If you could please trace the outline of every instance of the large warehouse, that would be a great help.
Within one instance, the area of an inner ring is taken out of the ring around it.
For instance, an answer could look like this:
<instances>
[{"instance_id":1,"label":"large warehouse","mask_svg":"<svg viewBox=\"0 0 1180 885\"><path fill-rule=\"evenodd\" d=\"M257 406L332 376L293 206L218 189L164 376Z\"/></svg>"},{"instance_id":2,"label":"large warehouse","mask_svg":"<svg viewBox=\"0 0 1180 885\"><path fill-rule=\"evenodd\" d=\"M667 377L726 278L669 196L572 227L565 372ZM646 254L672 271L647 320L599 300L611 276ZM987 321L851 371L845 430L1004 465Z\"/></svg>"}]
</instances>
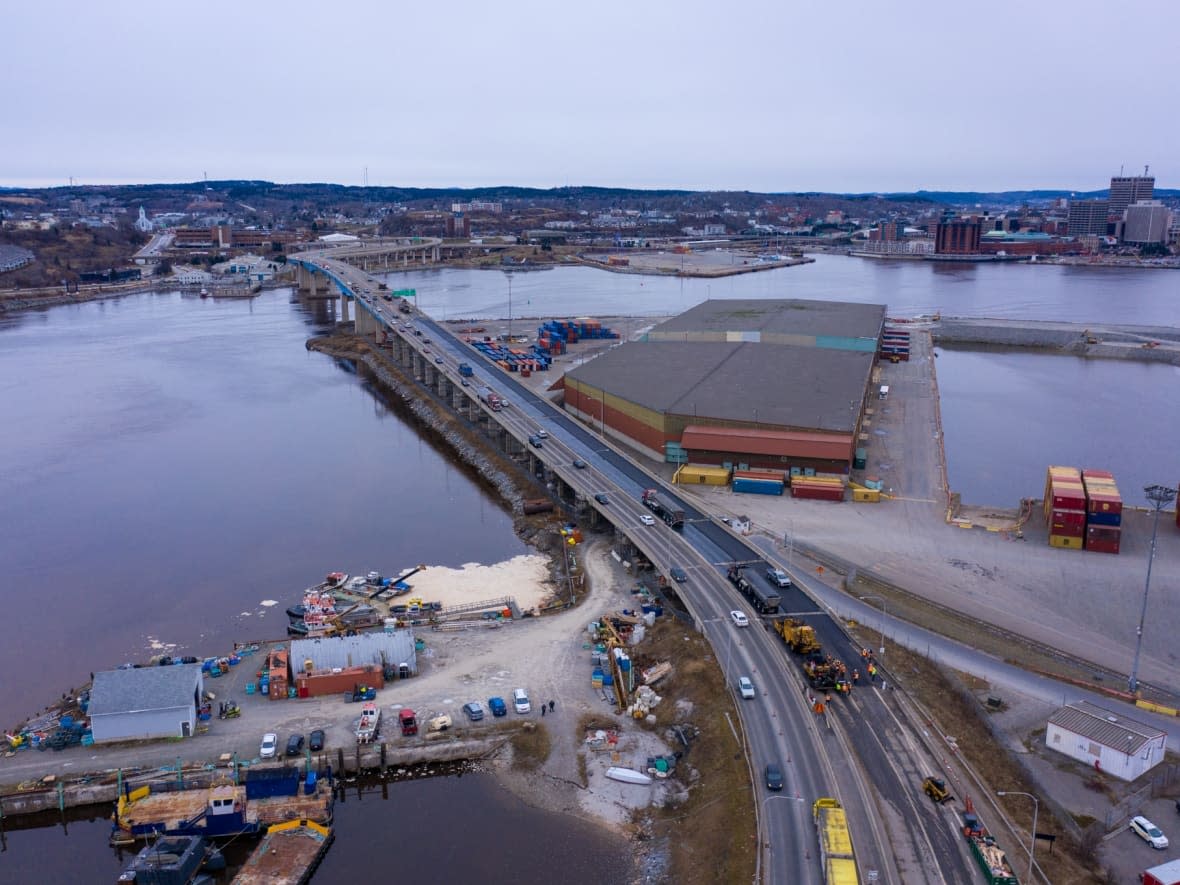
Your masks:
<instances>
[{"instance_id":1,"label":"large warehouse","mask_svg":"<svg viewBox=\"0 0 1180 885\"><path fill-rule=\"evenodd\" d=\"M643 341L621 345L565 374L565 409L655 459L740 468L764 467L826 473L847 473L853 458L865 400L868 393L885 315L885 306L821 301L744 299L707 301L651 330Z\"/></svg>"}]
</instances>

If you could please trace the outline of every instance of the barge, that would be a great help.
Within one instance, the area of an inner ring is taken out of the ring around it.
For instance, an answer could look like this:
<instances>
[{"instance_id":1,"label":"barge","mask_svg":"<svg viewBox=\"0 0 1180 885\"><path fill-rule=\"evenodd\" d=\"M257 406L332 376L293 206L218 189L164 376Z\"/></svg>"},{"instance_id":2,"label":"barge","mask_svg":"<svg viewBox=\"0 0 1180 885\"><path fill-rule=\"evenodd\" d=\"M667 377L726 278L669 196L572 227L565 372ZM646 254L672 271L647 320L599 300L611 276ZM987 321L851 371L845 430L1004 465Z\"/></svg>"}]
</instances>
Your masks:
<instances>
[{"instance_id":1,"label":"barge","mask_svg":"<svg viewBox=\"0 0 1180 885\"><path fill-rule=\"evenodd\" d=\"M252 854L232 881L231 885L302 885L309 882L334 839L333 829L305 819L297 819L271 826Z\"/></svg>"},{"instance_id":2,"label":"barge","mask_svg":"<svg viewBox=\"0 0 1180 885\"><path fill-rule=\"evenodd\" d=\"M142 849L118 878L118 883L137 883L141 885L190 885L198 880L203 871L212 871L224 869L224 858L207 844L202 835L164 836ZM212 881L205 876L202 881Z\"/></svg>"},{"instance_id":3,"label":"barge","mask_svg":"<svg viewBox=\"0 0 1180 885\"><path fill-rule=\"evenodd\" d=\"M175 789L171 785L143 786L133 789L128 785L116 804L112 839L145 838L160 834L177 835L196 835L212 838L261 833L267 826L295 819L306 819L322 824L330 824L334 802L331 769L322 778L313 770L301 778L299 768L285 767L256 768L247 772L245 784L235 784L226 777L205 788Z\"/></svg>"}]
</instances>

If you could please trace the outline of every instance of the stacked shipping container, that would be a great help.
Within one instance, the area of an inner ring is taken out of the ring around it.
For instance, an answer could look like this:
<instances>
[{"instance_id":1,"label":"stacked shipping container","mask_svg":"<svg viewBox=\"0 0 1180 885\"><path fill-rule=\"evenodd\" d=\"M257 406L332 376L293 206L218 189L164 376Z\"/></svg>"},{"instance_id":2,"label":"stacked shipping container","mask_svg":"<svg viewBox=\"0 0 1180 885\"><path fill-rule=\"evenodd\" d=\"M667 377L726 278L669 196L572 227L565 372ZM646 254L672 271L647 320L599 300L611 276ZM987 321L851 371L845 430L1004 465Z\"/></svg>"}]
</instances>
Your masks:
<instances>
[{"instance_id":1,"label":"stacked shipping container","mask_svg":"<svg viewBox=\"0 0 1180 885\"><path fill-rule=\"evenodd\" d=\"M1044 511L1049 533L1049 545L1069 549L1082 549L1084 544L1086 521L1086 499L1081 472L1073 467L1049 466L1047 474L1044 499Z\"/></svg>"},{"instance_id":2,"label":"stacked shipping container","mask_svg":"<svg viewBox=\"0 0 1180 885\"><path fill-rule=\"evenodd\" d=\"M564 353L568 344L584 339L616 339L620 337L614 330L602 326L600 321L584 317L576 320L551 320L538 327L538 339L537 346L548 353L556 355Z\"/></svg>"},{"instance_id":3,"label":"stacked shipping container","mask_svg":"<svg viewBox=\"0 0 1180 885\"><path fill-rule=\"evenodd\" d=\"M906 330L895 327L885 326L883 331L879 348L879 355L886 357L893 362L908 361L910 349L910 333Z\"/></svg>"},{"instance_id":4,"label":"stacked shipping container","mask_svg":"<svg viewBox=\"0 0 1180 885\"><path fill-rule=\"evenodd\" d=\"M1109 471L1086 469L1081 472L1085 489L1087 518L1085 544L1087 550L1118 555L1120 549L1122 500L1113 476Z\"/></svg>"},{"instance_id":5,"label":"stacked shipping container","mask_svg":"<svg viewBox=\"0 0 1180 885\"><path fill-rule=\"evenodd\" d=\"M844 481L839 477L805 476L793 475L790 480L792 498L837 501L843 501L845 490Z\"/></svg>"},{"instance_id":6,"label":"stacked shipping container","mask_svg":"<svg viewBox=\"0 0 1180 885\"><path fill-rule=\"evenodd\" d=\"M528 373L548 370L551 362L551 355L533 346L528 349L510 348L489 340L474 340L470 342L474 348L484 354L506 371L526 370Z\"/></svg>"}]
</instances>

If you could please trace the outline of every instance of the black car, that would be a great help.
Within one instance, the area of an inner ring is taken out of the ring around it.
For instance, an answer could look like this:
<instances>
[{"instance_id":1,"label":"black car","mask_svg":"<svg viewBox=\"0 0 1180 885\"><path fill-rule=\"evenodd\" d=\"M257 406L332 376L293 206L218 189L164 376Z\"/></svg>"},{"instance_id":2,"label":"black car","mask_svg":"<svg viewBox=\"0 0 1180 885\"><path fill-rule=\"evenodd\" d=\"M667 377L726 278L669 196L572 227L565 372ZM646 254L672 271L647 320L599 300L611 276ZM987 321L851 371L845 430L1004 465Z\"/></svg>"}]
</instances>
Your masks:
<instances>
[{"instance_id":1,"label":"black car","mask_svg":"<svg viewBox=\"0 0 1180 885\"><path fill-rule=\"evenodd\" d=\"M321 729L316 729L310 733L308 745L310 750L314 752L322 751L324 747L325 737L325 732Z\"/></svg>"},{"instance_id":2,"label":"black car","mask_svg":"<svg viewBox=\"0 0 1180 885\"><path fill-rule=\"evenodd\" d=\"M587 467L587 462L580 458L576 459L572 463L573 467L579 469L583 469Z\"/></svg>"},{"instance_id":3,"label":"black car","mask_svg":"<svg viewBox=\"0 0 1180 885\"><path fill-rule=\"evenodd\" d=\"M772 763L765 766L765 777L767 788L773 791L782 791L784 784L784 780L782 770L777 764Z\"/></svg>"},{"instance_id":4,"label":"black car","mask_svg":"<svg viewBox=\"0 0 1180 885\"><path fill-rule=\"evenodd\" d=\"M670 576L678 583L685 583L687 580L687 575L685 571L678 566L672 566L669 571Z\"/></svg>"},{"instance_id":5,"label":"black car","mask_svg":"<svg viewBox=\"0 0 1180 885\"><path fill-rule=\"evenodd\" d=\"M302 734L292 734L288 740L286 748L286 756L298 756L302 752L305 738Z\"/></svg>"},{"instance_id":6,"label":"black car","mask_svg":"<svg viewBox=\"0 0 1180 885\"><path fill-rule=\"evenodd\" d=\"M597 502L604 505L609 505L609 499L606 493L598 493L593 496Z\"/></svg>"},{"instance_id":7,"label":"black car","mask_svg":"<svg viewBox=\"0 0 1180 885\"><path fill-rule=\"evenodd\" d=\"M529 444L534 447L539 449L543 447L543 441L538 435L532 435L528 437Z\"/></svg>"}]
</instances>

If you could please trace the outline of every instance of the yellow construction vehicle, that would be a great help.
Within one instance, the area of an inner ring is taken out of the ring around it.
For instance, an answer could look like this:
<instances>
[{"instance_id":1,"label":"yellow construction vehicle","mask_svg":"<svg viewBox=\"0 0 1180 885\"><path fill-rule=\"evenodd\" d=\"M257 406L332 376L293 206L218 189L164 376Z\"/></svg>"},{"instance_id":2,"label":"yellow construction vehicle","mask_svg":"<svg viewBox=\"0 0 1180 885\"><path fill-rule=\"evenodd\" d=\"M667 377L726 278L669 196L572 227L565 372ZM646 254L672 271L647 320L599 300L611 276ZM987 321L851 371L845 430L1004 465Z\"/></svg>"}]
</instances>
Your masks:
<instances>
[{"instance_id":1,"label":"yellow construction vehicle","mask_svg":"<svg viewBox=\"0 0 1180 885\"><path fill-rule=\"evenodd\" d=\"M814 628L800 620L792 618L783 618L774 621L774 629L782 638L785 643L795 652L802 655L814 654L820 651L820 645L816 639Z\"/></svg>"},{"instance_id":2,"label":"yellow construction vehicle","mask_svg":"<svg viewBox=\"0 0 1180 885\"><path fill-rule=\"evenodd\" d=\"M924 793L928 796L936 803L943 804L950 801L954 798L951 794L946 784L942 779L932 776L928 776L923 781L922 786Z\"/></svg>"}]
</instances>

